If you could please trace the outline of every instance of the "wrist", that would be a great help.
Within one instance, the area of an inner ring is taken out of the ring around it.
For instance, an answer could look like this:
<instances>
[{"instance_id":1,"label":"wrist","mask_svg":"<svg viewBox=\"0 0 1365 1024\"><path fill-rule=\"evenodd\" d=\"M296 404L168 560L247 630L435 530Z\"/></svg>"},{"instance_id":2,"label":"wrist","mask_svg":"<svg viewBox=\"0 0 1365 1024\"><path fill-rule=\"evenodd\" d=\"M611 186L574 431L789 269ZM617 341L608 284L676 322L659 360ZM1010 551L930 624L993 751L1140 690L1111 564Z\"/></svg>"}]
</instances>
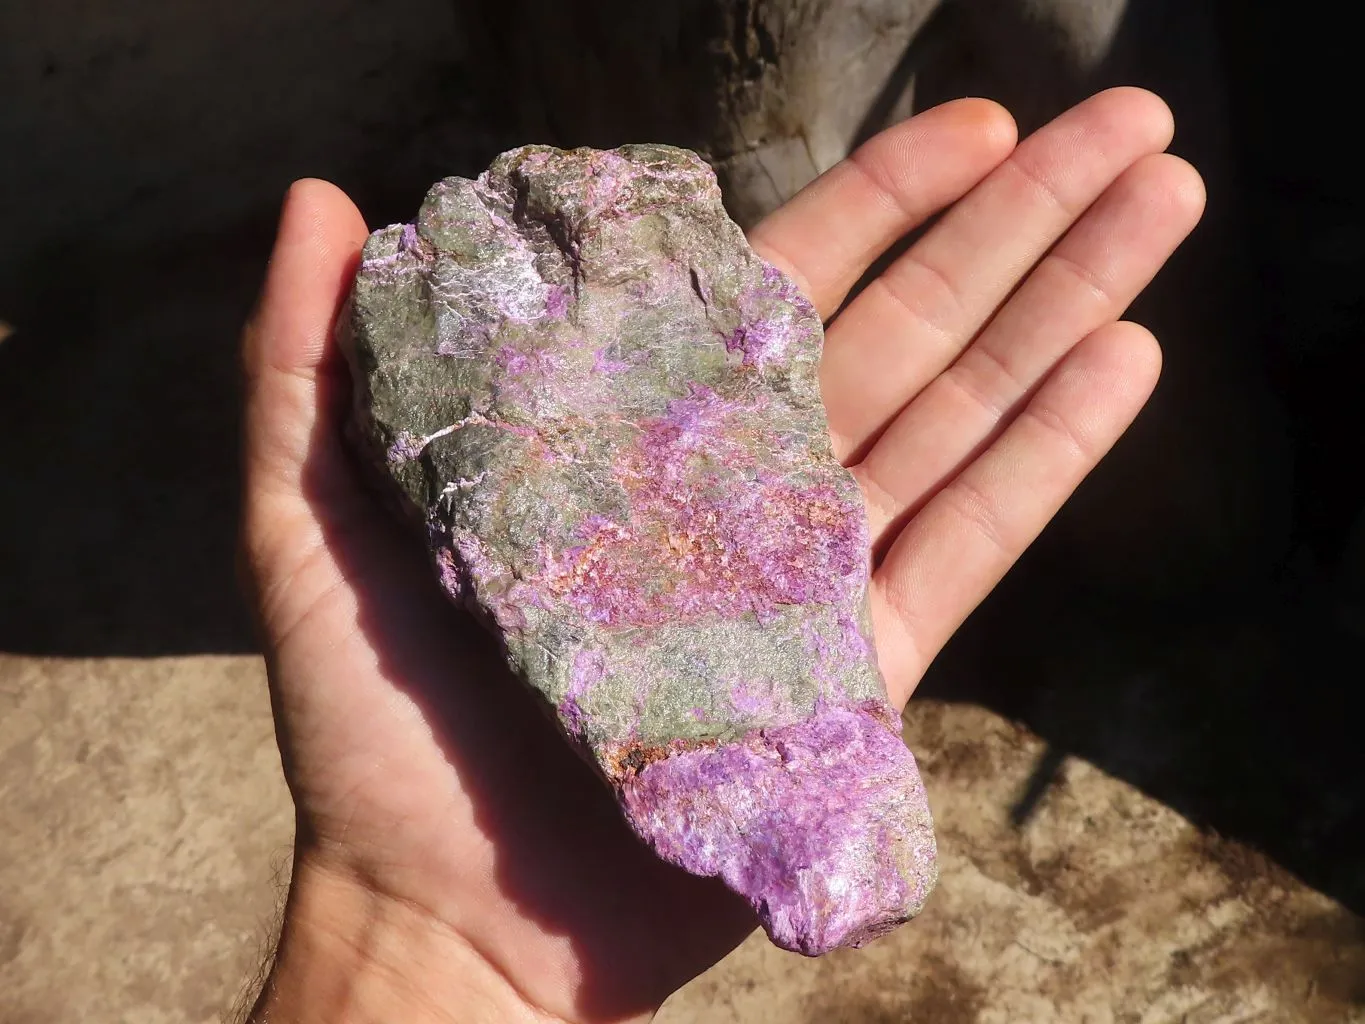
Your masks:
<instances>
[{"instance_id":1,"label":"wrist","mask_svg":"<svg viewBox=\"0 0 1365 1024\"><path fill-rule=\"evenodd\" d=\"M248 1020L249 1024L383 1024L399 1021L415 1024L547 1024L558 1019L533 1010L502 975L467 941L419 909L369 890L358 880L296 858L283 925L273 965Z\"/></svg>"}]
</instances>

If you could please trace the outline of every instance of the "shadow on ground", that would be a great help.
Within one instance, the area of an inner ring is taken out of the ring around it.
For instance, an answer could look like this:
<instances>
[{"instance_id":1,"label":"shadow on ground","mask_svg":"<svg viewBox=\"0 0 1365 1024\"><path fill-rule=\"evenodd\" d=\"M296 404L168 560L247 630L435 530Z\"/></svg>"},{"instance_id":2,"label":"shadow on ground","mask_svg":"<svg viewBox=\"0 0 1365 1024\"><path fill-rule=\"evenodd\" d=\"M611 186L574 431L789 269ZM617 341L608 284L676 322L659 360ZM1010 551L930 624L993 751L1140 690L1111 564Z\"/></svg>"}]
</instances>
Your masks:
<instances>
[{"instance_id":1,"label":"shadow on ground","mask_svg":"<svg viewBox=\"0 0 1365 1024\"><path fill-rule=\"evenodd\" d=\"M1358 781L1365 776L1365 751L1358 739L1358 723L1346 712L1343 690L1359 679L1364 632L1341 621L1319 593L1285 587L1264 591L1212 614L1190 616L1059 585L1056 566L1040 556L1004 585L954 641L920 691L921 696L981 703L1028 725L1050 743L1012 807L1012 818L1021 828L1050 789L1065 755L1074 754L1143 789L1213 834L1241 839L1264 851L1300 878L1358 913L1365 912L1365 806Z\"/></svg>"}]
</instances>

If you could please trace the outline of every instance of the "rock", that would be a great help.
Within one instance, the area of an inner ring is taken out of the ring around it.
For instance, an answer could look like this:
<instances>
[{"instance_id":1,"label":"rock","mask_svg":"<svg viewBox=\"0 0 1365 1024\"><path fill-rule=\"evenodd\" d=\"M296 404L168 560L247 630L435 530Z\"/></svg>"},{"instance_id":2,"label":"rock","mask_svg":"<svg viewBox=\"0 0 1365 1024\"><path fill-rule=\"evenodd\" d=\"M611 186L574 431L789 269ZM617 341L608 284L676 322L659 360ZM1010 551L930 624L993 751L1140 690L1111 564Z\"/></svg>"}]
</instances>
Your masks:
<instances>
[{"instance_id":1,"label":"rock","mask_svg":"<svg viewBox=\"0 0 1365 1024\"><path fill-rule=\"evenodd\" d=\"M689 151L660 146L564 151L534 146L505 153L476 182L452 177L433 186L414 224L387 228L370 237L357 277L347 332L357 385L357 432L368 457L380 461L422 523L442 585L501 639L511 671L543 697L569 739L610 784L631 827L658 855L696 874L717 875L752 904L774 943L811 955L874 938L919 911L936 878L934 839L924 789L876 666L868 609L868 525L857 485L832 455L817 377L823 325L792 282L753 253L725 212L712 170Z\"/></svg>"}]
</instances>

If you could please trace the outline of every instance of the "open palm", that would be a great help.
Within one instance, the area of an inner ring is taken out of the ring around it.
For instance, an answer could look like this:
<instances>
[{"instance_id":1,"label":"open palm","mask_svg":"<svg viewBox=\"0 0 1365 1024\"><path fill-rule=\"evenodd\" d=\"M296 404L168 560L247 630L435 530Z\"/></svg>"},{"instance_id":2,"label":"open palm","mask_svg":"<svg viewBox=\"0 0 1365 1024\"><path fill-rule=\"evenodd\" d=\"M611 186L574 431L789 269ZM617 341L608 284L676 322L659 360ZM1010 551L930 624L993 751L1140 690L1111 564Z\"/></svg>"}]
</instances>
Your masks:
<instances>
[{"instance_id":1,"label":"open palm","mask_svg":"<svg viewBox=\"0 0 1365 1024\"><path fill-rule=\"evenodd\" d=\"M325 892L328 906L364 905L365 932L338 940L388 955L386 929L417 937L400 959L439 1009L446 971L475 970L487 979L488 1007L515 1005L525 1020L616 1020L650 1013L670 992L722 956L754 926L747 909L714 881L690 877L656 860L623 826L609 797L507 675L491 645L442 595L419 548L377 505L348 458L341 431L350 387L332 332L368 229L353 204L334 187L310 180L290 190L261 304L246 338L247 402L244 552L263 630L283 762L299 814L293 904ZM1156 382L1161 355L1150 333L1116 319L1199 219L1204 195L1196 172L1164 151L1172 132L1169 111L1150 93L1117 89L1090 99L1017 146L1011 118L993 103L966 99L932 110L877 136L759 225L750 237L757 251L791 275L829 321L821 380L836 451L861 483L872 525L873 618L879 658L893 701L903 705L934 656L1136 415ZM912 229L943 210L940 220L840 312L849 292L876 258ZM450 1019L480 1019L471 1009L448 1006Z\"/></svg>"}]
</instances>

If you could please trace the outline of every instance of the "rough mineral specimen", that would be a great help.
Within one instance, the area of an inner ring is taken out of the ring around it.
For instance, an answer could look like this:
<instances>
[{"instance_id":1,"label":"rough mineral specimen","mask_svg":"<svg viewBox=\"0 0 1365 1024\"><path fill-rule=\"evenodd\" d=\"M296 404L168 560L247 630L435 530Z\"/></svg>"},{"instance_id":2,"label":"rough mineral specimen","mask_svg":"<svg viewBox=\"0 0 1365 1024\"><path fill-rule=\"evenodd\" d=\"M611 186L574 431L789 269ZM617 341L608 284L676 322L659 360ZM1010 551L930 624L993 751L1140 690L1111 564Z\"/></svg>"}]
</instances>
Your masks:
<instances>
[{"instance_id":1,"label":"rough mineral specimen","mask_svg":"<svg viewBox=\"0 0 1365 1024\"><path fill-rule=\"evenodd\" d=\"M790 280L755 254L723 208L712 171L693 153L658 145L568 152L532 145L503 155L477 181L449 178L433 186L414 224L378 230L366 245L347 324L356 376L358 433L423 521L441 583L500 637L513 672L542 695L567 735L612 787L630 826L658 855L698 875L717 875L752 904L774 943L811 955L873 938L918 913L936 877L934 841L925 792L875 664L868 614L868 526L856 483L833 457L816 379L823 325Z\"/></svg>"}]
</instances>

